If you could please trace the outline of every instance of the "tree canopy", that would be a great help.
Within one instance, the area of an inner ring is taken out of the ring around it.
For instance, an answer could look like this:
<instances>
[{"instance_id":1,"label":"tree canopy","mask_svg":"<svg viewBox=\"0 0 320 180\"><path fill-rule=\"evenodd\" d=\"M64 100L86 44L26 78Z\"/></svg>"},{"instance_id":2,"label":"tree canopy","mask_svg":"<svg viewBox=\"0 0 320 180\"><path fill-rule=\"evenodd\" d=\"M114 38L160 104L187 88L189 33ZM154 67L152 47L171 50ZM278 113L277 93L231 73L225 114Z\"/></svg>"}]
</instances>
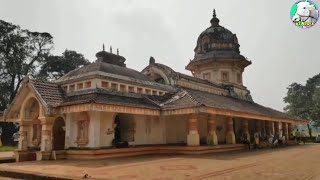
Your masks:
<instances>
[{"instance_id":1,"label":"tree canopy","mask_svg":"<svg viewBox=\"0 0 320 180\"><path fill-rule=\"evenodd\" d=\"M80 66L88 64L89 62L82 54L75 52L77 51L67 50L61 54L63 56L57 56L50 54L54 44L53 42L53 38L48 32L34 32L27 29L23 29L19 26L2 20L0 20L0 111L4 111L14 98L25 76L29 76L46 81L56 79L62 76L72 70ZM4 144L8 144L12 135L17 130L13 124L2 124L3 131L2 138Z\"/></svg>"},{"instance_id":2,"label":"tree canopy","mask_svg":"<svg viewBox=\"0 0 320 180\"><path fill-rule=\"evenodd\" d=\"M287 113L298 118L304 119L309 121L316 126L320 126L320 74L319 74L312 77L307 80L305 85L304 85L297 83L293 83L286 89L288 89L287 96L283 99L285 100L283 101L287 103L287 105L284 109ZM309 130L310 132L310 127Z\"/></svg>"}]
</instances>

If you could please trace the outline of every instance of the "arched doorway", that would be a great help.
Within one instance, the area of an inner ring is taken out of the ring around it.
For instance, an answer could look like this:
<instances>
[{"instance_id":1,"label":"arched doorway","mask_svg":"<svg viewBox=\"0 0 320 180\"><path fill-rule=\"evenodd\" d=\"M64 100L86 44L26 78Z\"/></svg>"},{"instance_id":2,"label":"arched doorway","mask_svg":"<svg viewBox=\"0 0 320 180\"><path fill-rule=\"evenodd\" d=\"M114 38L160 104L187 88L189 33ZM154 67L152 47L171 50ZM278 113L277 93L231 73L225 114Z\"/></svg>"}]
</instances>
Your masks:
<instances>
[{"instance_id":1,"label":"arched doorway","mask_svg":"<svg viewBox=\"0 0 320 180\"><path fill-rule=\"evenodd\" d=\"M53 130L53 150L63 150L65 147L65 123L63 118L59 117L54 121Z\"/></svg>"}]
</instances>

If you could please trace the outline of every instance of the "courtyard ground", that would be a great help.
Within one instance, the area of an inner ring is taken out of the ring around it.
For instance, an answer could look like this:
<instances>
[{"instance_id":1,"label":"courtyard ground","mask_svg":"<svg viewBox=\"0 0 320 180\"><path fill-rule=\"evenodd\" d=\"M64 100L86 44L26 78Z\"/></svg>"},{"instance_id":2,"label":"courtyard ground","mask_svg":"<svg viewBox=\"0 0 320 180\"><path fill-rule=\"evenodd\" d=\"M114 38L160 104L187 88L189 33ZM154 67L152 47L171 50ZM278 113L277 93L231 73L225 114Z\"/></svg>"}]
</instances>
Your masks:
<instances>
[{"instance_id":1,"label":"courtyard ground","mask_svg":"<svg viewBox=\"0 0 320 180\"><path fill-rule=\"evenodd\" d=\"M45 175L75 179L81 179L85 174L89 174L89 179L125 179L132 180L136 179L149 180L173 180L180 179L193 180L210 179L237 180L241 179L252 180L289 180L320 180L320 144L308 144L298 146L283 148L262 150L241 152L199 155L154 155L126 158L119 158L103 160L74 161L68 160L28 162L0 164L0 171L12 171Z\"/></svg>"}]
</instances>

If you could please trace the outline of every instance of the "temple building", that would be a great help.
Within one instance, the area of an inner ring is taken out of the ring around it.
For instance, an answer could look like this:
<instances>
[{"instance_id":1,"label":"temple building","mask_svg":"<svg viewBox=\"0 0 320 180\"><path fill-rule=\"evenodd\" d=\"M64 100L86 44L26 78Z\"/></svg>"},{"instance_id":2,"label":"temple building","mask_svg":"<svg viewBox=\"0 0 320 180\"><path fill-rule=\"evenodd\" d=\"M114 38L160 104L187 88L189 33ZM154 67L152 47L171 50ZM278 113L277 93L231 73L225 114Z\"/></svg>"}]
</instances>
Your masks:
<instances>
[{"instance_id":1,"label":"temple building","mask_svg":"<svg viewBox=\"0 0 320 180\"><path fill-rule=\"evenodd\" d=\"M20 139L17 151L15 152L17 161L50 159L59 156L59 152L63 152L66 159L79 159L102 158L109 152L125 151L114 147L143 148L179 146L184 147L215 147L216 145L239 144L241 134L246 133L251 135L257 131L264 137L276 133L289 139L294 125L306 123L306 121L293 118L284 113L258 104L254 102L247 87L243 83L243 71L252 63L240 53L237 35L220 25L219 20L214 12L211 21L211 25L199 35L194 51L195 55L193 59L186 63L186 69L190 71L192 75L180 73L150 57L149 64L141 71L128 68L125 63L126 59L117 53L108 52L104 49L97 53L95 62L71 71L59 79L51 82L43 82L26 77L22 85L13 101L4 113L4 119L8 122L14 122L19 124Z\"/></svg>"}]
</instances>

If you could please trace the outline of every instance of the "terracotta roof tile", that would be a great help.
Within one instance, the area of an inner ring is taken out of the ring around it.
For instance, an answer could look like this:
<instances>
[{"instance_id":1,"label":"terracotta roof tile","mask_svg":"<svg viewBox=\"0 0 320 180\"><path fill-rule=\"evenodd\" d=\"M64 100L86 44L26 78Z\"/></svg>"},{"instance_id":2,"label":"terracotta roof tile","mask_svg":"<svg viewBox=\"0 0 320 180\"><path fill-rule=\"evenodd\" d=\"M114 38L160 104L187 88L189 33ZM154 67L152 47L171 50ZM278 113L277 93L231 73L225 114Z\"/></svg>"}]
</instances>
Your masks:
<instances>
[{"instance_id":1,"label":"terracotta roof tile","mask_svg":"<svg viewBox=\"0 0 320 180\"><path fill-rule=\"evenodd\" d=\"M35 80L30 80L31 83L35 89L40 95L46 103L47 105L52 106L56 106L63 102L63 91L58 85L54 83L46 82Z\"/></svg>"}]
</instances>

